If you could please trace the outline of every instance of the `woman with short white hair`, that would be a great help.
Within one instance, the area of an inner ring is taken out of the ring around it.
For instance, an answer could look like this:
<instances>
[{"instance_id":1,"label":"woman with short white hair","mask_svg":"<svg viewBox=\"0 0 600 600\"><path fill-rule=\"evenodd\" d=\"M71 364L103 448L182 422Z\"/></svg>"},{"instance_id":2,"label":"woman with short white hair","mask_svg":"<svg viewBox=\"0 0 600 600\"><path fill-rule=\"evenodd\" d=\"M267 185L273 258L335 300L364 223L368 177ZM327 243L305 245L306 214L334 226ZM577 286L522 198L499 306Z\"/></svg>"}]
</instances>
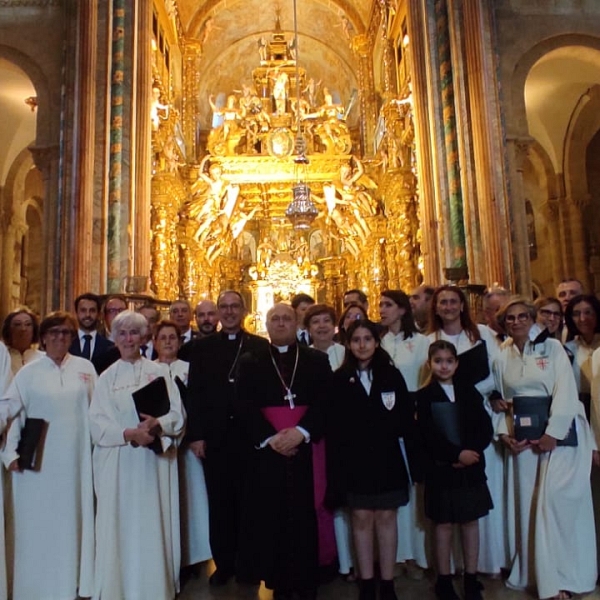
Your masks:
<instances>
[{"instance_id":1,"label":"woman with short white hair","mask_svg":"<svg viewBox=\"0 0 600 600\"><path fill-rule=\"evenodd\" d=\"M170 378L168 366L142 358L139 347L147 332L147 322L143 315L125 310L114 319L111 328L121 358L102 373L95 389L90 410L91 433L94 445L93 464L97 505L96 528L96 582L93 600L137 600L143 598L172 600L179 590L180 545L176 438L182 433L184 419L179 392ZM159 417L137 412L133 394L161 377L164 381L169 410Z\"/></svg>"}]
</instances>

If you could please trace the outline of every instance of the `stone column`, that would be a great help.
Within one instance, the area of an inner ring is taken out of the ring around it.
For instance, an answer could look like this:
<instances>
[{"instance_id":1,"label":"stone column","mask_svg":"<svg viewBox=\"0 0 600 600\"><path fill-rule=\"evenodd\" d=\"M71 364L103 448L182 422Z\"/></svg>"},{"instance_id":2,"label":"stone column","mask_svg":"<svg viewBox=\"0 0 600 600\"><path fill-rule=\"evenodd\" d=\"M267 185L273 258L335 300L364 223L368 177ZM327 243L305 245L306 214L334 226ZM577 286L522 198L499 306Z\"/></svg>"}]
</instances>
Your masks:
<instances>
[{"instance_id":1,"label":"stone column","mask_svg":"<svg viewBox=\"0 0 600 600\"><path fill-rule=\"evenodd\" d=\"M409 48L412 68L411 77L413 92L413 102L415 129L415 143L417 158L417 170L419 185L419 208L421 228L421 251L423 259L423 272L425 282L432 285L441 285L440 268L442 262L435 201L436 196L435 187L433 152L430 133L431 129L427 72L428 59L432 60L426 36L426 14L423 10L421 0L408 0L407 15L407 26L410 43Z\"/></svg>"},{"instance_id":2,"label":"stone column","mask_svg":"<svg viewBox=\"0 0 600 600\"><path fill-rule=\"evenodd\" d=\"M523 185L523 168L531 138L514 138L507 138L507 146L506 151L508 159L509 175L509 181L508 186L509 190L508 209L512 244L511 253L507 260L512 260L512 268L514 275L511 287L518 294L531 298L531 272Z\"/></svg>"},{"instance_id":3,"label":"stone column","mask_svg":"<svg viewBox=\"0 0 600 600\"><path fill-rule=\"evenodd\" d=\"M46 249L46 256L43 262L43 287L45 294L41 300L41 310L43 314L61 307L61 285L61 263L63 258L63 238L61 234L62 217L64 210L64 202L59 193L59 145L46 147L29 147L36 167L40 170L44 185L43 211L44 225L44 245Z\"/></svg>"},{"instance_id":4,"label":"stone column","mask_svg":"<svg viewBox=\"0 0 600 600\"><path fill-rule=\"evenodd\" d=\"M91 268L93 243L94 197L94 168L95 154L94 149L96 134L95 123L97 60L98 53L97 42L98 21L97 9L92 2L79 2L78 7L78 57L76 82L78 99L75 118L76 122L77 138L75 143L74 170L74 218L73 269L73 284L68 304L79 294L93 289Z\"/></svg>"},{"instance_id":5,"label":"stone column","mask_svg":"<svg viewBox=\"0 0 600 600\"><path fill-rule=\"evenodd\" d=\"M135 102L135 116L132 129L132 137L135 141L135 150L132 156L132 165L133 183L131 195L131 221L134 225L133 244L134 249L132 271L134 275L148 276L150 272L150 223L152 154L151 147L151 125L150 118L152 94L152 50L151 46L152 30L152 0L139 0L136 4L136 20L137 24L134 28L134 45L136 57L133 67L133 86Z\"/></svg>"},{"instance_id":6,"label":"stone column","mask_svg":"<svg viewBox=\"0 0 600 600\"><path fill-rule=\"evenodd\" d=\"M462 134L465 138L470 131L472 155L466 158L464 167L474 174L474 187L467 196L473 200L473 217L481 235L475 236L476 243L472 259L477 264L474 272L484 276L484 283L498 282L509 287L512 280L512 265L505 258L510 255L510 231L507 220L506 193L503 163L502 126L499 114L495 65L493 58L494 49L490 38L492 34L487 0L462 3L463 21L457 26L462 28L460 35L464 44L462 64L466 79L465 111L468 115L468 129L464 129Z\"/></svg>"}]
</instances>

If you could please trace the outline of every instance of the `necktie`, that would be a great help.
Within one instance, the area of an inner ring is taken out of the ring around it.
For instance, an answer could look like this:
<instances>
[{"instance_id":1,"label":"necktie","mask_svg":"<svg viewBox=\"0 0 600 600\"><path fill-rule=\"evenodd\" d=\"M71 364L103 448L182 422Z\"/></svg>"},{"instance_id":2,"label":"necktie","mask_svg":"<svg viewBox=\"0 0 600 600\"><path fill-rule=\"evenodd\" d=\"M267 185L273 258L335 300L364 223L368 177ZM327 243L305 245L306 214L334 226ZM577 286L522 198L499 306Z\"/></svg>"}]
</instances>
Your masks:
<instances>
[{"instance_id":1,"label":"necktie","mask_svg":"<svg viewBox=\"0 0 600 600\"><path fill-rule=\"evenodd\" d=\"M144 344L140 346L141 354L143 357L147 357L146 353L148 349L148 346L145 344Z\"/></svg>"},{"instance_id":2,"label":"necktie","mask_svg":"<svg viewBox=\"0 0 600 600\"><path fill-rule=\"evenodd\" d=\"M302 331L300 335L300 343L303 345L308 345L308 343L307 336L305 331Z\"/></svg>"},{"instance_id":3,"label":"necktie","mask_svg":"<svg viewBox=\"0 0 600 600\"><path fill-rule=\"evenodd\" d=\"M89 334L84 334L83 339L84 339L84 343L81 356L86 359L90 360L91 356L91 344L92 336Z\"/></svg>"}]
</instances>

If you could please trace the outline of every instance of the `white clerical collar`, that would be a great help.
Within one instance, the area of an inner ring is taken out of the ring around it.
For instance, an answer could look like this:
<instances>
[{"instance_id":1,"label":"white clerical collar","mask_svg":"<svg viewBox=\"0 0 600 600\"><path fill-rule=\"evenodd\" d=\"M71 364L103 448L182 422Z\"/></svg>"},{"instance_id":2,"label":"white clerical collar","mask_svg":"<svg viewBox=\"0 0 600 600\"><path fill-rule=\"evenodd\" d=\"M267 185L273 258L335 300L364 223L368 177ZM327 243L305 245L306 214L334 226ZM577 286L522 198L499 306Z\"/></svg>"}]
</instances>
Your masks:
<instances>
[{"instance_id":1,"label":"white clerical collar","mask_svg":"<svg viewBox=\"0 0 600 600\"><path fill-rule=\"evenodd\" d=\"M284 353L288 352L289 348L289 345L280 346L276 345L273 346L278 349L279 353Z\"/></svg>"},{"instance_id":2,"label":"white clerical collar","mask_svg":"<svg viewBox=\"0 0 600 600\"><path fill-rule=\"evenodd\" d=\"M237 339L237 334L233 334L231 333L226 335L228 335L228 340L232 341Z\"/></svg>"}]
</instances>

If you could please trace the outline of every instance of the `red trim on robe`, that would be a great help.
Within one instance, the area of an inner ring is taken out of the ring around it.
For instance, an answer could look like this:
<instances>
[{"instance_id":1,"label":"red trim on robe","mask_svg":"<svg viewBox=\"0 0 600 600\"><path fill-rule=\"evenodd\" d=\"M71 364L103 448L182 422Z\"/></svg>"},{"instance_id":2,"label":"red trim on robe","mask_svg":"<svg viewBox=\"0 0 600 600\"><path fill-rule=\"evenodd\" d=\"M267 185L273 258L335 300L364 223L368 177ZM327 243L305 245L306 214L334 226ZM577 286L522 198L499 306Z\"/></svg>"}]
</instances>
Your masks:
<instances>
[{"instance_id":1,"label":"red trim on robe","mask_svg":"<svg viewBox=\"0 0 600 600\"><path fill-rule=\"evenodd\" d=\"M319 554L319 566L330 566L335 560L337 556L334 528L333 512L324 507L326 488L326 455L325 440L317 442L312 442L313 481L315 511L317 519ZM309 406L298 406L294 408L273 406L261 408L261 412L267 421L278 431L287 428L296 427L307 410Z\"/></svg>"}]
</instances>

